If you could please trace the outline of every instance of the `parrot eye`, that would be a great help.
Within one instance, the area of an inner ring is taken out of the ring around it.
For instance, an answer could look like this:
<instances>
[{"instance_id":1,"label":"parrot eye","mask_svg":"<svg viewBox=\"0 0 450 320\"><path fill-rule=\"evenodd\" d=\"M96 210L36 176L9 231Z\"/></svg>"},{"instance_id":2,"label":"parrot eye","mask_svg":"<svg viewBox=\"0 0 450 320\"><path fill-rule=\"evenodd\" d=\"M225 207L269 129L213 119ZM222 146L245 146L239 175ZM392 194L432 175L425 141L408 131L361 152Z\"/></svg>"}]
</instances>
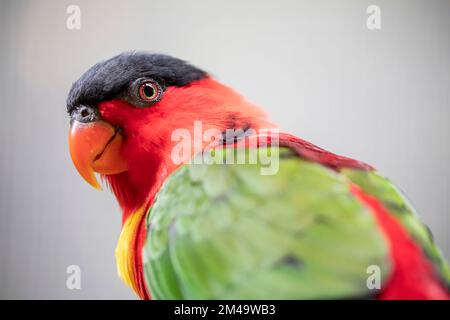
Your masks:
<instances>
[{"instance_id":1,"label":"parrot eye","mask_svg":"<svg viewBox=\"0 0 450 320\"><path fill-rule=\"evenodd\" d=\"M159 83L152 79L148 78L141 78L134 81L129 88L129 92L128 101L132 102L136 107L141 108L147 107L152 105L159 101L163 93L163 90Z\"/></svg>"},{"instance_id":2,"label":"parrot eye","mask_svg":"<svg viewBox=\"0 0 450 320\"><path fill-rule=\"evenodd\" d=\"M144 108L153 105L158 102L161 98L164 90L162 86L156 81L150 78L139 78L132 82L128 89L121 98L131 103L138 108Z\"/></svg>"},{"instance_id":3,"label":"parrot eye","mask_svg":"<svg viewBox=\"0 0 450 320\"><path fill-rule=\"evenodd\" d=\"M159 98L159 88L157 84L151 81L147 81L140 85L139 90L139 95L141 99L146 101L153 102Z\"/></svg>"}]
</instances>

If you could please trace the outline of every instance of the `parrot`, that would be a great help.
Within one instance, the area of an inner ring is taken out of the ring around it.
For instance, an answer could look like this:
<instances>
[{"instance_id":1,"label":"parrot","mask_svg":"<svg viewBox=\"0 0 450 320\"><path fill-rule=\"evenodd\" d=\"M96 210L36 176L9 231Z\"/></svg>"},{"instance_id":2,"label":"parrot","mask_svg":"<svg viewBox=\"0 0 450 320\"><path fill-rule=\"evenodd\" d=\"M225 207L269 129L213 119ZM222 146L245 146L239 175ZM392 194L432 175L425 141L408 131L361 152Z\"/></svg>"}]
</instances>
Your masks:
<instances>
[{"instance_id":1,"label":"parrot","mask_svg":"<svg viewBox=\"0 0 450 320\"><path fill-rule=\"evenodd\" d=\"M401 190L371 165L327 151L303 139L279 130L262 108L250 102L235 90L189 62L165 54L141 51L127 51L93 65L73 83L68 94L66 106L70 121L68 145L73 164L83 179L97 190L105 186L115 195L122 214L121 229L115 253L118 276L141 299L293 299L373 299L382 300L429 299L446 300L450 298L450 271L446 260L434 241L431 233ZM244 161L228 161L237 158Z\"/></svg>"}]
</instances>

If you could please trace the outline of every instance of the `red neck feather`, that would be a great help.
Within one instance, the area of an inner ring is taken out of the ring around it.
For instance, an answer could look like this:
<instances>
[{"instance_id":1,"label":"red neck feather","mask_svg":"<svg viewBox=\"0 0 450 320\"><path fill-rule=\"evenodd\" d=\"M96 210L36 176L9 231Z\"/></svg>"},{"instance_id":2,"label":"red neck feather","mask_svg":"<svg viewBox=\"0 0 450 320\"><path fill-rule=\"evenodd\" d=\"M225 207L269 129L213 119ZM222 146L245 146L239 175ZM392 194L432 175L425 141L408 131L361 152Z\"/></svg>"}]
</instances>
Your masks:
<instances>
[{"instance_id":1,"label":"red neck feather","mask_svg":"<svg viewBox=\"0 0 450 320\"><path fill-rule=\"evenodd\" d=\"M203 130L214 128L223 131L230 128L251 128L256 130L260 128L273 128L274 126L267 118L265 113L259 108L247 101L232 89L210 78L194 81L188 86L167 88L160 102L152 107L139 109L133 107L121 100L114 100L101 103L99 109L103 118L110 123L119 125L123 127L125 137L122 152L129 161L129 170L123 173L104 177L117 199L123 211L124 222L130 214L142 206L150 206L155 195L164 181L179 165L173 163L170 157L172 149L177 142L172 141L171 136L175 129L186 129L194 137L194 121L201 121ZM202 144L203 148L208 144L207 140Z\"/></svg>"}]
</instances>

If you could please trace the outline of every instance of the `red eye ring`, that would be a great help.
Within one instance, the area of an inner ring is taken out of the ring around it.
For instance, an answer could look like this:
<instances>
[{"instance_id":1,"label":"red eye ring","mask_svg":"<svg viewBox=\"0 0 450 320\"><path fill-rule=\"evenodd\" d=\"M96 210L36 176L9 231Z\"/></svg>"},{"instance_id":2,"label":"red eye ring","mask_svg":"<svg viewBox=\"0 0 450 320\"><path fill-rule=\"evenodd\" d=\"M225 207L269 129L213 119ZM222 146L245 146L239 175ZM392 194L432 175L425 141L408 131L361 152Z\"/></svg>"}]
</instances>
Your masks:
<instances>
[{"instance_id":1,"label":"red eye ring","mask_svg":"<svg viewBox=\"0 0 450 320\"><path fill-rule=\"evenodd\" d=\"M147 81L139 85L139 96L143 101L152 102L158 101L161 93L158 84L152 81Z\"/></svg>"}]
</instances>

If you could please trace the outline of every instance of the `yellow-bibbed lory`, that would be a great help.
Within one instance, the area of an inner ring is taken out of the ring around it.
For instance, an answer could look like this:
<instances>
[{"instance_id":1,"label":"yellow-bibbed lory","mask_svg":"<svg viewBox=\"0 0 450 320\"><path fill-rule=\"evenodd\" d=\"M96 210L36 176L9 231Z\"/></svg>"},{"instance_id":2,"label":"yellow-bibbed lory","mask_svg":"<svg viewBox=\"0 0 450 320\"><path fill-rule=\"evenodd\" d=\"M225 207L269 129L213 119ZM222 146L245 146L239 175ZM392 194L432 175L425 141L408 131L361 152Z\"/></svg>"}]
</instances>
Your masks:
<instances>
[{"instance_id":1,"label":"yellow-bibbed lory","mask_svg":"<svg viewBox=\"0 0 450 320\"><path fill-rule=\"evenodd\" d=\"M410 204L392 183L367 164L331 153L290 134L269 135L261 133L275 127L261 110L205 72L181 60L166 55L130 52L121 54L93 66L74 83L68 96L67 109L70 116L69 146L72 159L81 176L94 187L100 188L94 173L99 173L115 195L123 213L123 226L116 252L118 271L121 278L143 299L325 299L329 298L426 299L449 299L450 270L427 229L419 220ZM278 158L276 170L270 174L261 172L268 165L262 161L227 161L243 155L243 159ZM195 152L179 152L180 143L190 142ZM223 133L204 138L207 130ZM203 155L201 161L188 161L197 159L199 152ZM199 121L203 131L197 134Z\"/></svg>"}]
</instances>

